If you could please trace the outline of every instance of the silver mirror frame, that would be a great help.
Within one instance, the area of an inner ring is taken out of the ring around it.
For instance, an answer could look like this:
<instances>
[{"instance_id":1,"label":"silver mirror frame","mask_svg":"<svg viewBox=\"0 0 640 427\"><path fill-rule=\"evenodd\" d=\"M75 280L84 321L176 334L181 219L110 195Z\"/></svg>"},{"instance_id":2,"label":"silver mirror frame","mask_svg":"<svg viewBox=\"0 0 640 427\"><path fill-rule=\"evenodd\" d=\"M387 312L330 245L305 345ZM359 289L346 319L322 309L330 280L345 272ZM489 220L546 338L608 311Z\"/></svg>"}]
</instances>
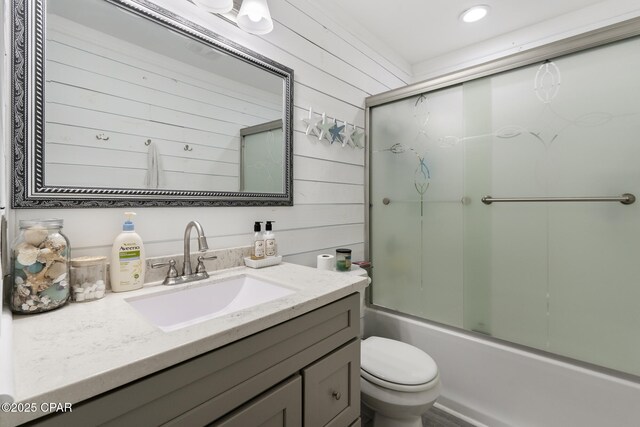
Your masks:
<instances>
[{"instance_id":1,"label":"silver mirror frame","mask_svg":"<svg viewBox=\"0 0 640 427\"><path fill-rule=\"evenodd\" d=\"M147 0L104 0L130 12L180 33L283 78L284 93L283 112L283 129L285 149L284 193L254 193L203 191L160 190L49 186L45 185L44 115L45 65L45 0L12 0L11 42L12 58L12 72L11 91L12 103L11 120L12 156L13 162L11 207L16 208L91 208L114 207L225 206L293 206L293 87L294 75L293 70L287 67L222 37Z\"/></svg>"}]
</instances>

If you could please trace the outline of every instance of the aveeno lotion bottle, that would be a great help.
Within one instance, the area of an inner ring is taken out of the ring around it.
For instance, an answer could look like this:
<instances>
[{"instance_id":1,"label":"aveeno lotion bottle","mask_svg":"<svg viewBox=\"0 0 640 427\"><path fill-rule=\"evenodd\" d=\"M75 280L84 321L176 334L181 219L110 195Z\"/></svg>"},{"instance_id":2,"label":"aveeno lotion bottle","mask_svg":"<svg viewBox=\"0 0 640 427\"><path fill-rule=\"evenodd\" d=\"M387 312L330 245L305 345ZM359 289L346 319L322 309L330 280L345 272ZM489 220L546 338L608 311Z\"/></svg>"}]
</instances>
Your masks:
<instances>
[{"instance_id":1,"label":"aveeno lotion bottle","mask_svg":"<svg viewBox=\"0 0 640 427\"><path fill-rule=\"evenodd\" d=\"M123 231L115 239L112 249L110 268L110 281L112 291L117 292L127 291L139 289L143 286L145 271L145 255L143 243L141 238L134 230L134 225L131 219L136 215L134 212L124 212L127 219L122 226Z\"/></svg>"}]
</instances>

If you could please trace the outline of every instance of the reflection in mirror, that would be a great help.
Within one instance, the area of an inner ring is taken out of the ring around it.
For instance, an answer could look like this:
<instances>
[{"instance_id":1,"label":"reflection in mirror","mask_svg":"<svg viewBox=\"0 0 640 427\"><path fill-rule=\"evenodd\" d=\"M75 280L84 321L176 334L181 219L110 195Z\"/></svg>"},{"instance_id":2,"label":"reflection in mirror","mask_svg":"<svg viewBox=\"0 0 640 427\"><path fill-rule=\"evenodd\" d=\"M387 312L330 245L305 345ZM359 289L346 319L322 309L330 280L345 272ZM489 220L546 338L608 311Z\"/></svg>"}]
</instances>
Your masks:
<instances>
[{"instance_id":1,"label":"reflection in mirror","mask_svg":"<svg viewBox=\"0 0 640 427\"><path fill-rule=\"evenodd\" d=\"M15 29L13 47L14 69L22 55L30 58L27 76L16 81L22 90L13 92L16 115L26 114L27 130L14 121L16 139L13 207L61 206L200 205L287 205L292 203L291 174L291 120L293 71L144 0L38 0L24 2L27 11L15 13L15 19L32 32L25 35ZM34 115L19 106L32 100L36 106ZM46 23L46 28L29 24L29 19ZM276 128L263 128L268 123L277 123Z\"/></svg>"},{"instance_id":2,"label":"reflection in mirror","mask_svg":"<svg viewBox=\"0 0 640 427\"><path fill-rule=\"evenodd\" d=\"M46 185L218 191L240 191L240 129L282 118L282 78L272 74L152 22L131 14L102 0L62 0L47 3L46 56L46 160L45 167ZM275 191L265 188L266 192L282 192L283 186L281 173ZM87 17L87 9L96 19ZM282 148L283 139L275 142Z\"/></svg>"},{"instance_id":3,"label":"reflection in mirror","mask_svg":"<svg viewBox=\"0 0 640 427\"><path fill-rule=\"evenodd\" d=\"M283 171L283 147L281 143L283 136L281 119L260 125L241 129L242 140L241 145L241 191L274 193L282 192Z\"/></svg>"}]
</instances>

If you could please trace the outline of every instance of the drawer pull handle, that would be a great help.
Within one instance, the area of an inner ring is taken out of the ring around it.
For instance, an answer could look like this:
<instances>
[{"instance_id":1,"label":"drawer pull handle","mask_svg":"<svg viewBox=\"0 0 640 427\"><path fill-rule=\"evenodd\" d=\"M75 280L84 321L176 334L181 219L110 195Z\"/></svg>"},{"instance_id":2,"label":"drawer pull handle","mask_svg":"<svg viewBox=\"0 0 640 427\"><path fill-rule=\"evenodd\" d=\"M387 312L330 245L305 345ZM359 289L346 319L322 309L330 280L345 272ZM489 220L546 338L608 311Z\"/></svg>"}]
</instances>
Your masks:
<instances>
[{"instance_id":1,"label":"drawer pull handle","mask_svg":"<svg viewBox=\"0 0 640 427\"><path fill-rule=\"evenodd\" d=\"M332 396L333 396L335 400L340 400L342 396L340 392L338 391L334 391L332 392Z\"/></svg>"}]
</instances>

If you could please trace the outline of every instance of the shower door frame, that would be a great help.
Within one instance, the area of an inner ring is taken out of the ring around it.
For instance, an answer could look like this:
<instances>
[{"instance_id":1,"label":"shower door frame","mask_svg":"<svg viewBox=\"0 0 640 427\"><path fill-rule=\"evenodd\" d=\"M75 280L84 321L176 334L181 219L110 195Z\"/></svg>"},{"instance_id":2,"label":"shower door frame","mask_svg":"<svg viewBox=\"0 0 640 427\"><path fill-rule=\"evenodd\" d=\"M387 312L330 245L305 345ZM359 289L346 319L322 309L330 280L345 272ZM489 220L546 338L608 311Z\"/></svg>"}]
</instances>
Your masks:
<instances>
[{"instance_id":1,"label":"shower door frame","mask_svg":"<svg viewBox=\"0 0 640 427\"><path fill-rule=\"evenodd\" d=\"M371 201L371 108L375 107L492 75L537 63L637 36L640 36L640 16L519 52L445 74L420 82L365 98L365 184L364 188L365 210L365 259L371 260L371 236L370 219L372 206ZM624 372L520 344L461 328L373 304L373 281L371 287L367 289L366 306L428 323L471 336L479 337L514 348L520 349L554 359L564 361L628 380L638 381L640 377ZM375 271L374 263L371 270ZM372 276L375 282L375 272Z\"/></svg>"}]
</instances>

